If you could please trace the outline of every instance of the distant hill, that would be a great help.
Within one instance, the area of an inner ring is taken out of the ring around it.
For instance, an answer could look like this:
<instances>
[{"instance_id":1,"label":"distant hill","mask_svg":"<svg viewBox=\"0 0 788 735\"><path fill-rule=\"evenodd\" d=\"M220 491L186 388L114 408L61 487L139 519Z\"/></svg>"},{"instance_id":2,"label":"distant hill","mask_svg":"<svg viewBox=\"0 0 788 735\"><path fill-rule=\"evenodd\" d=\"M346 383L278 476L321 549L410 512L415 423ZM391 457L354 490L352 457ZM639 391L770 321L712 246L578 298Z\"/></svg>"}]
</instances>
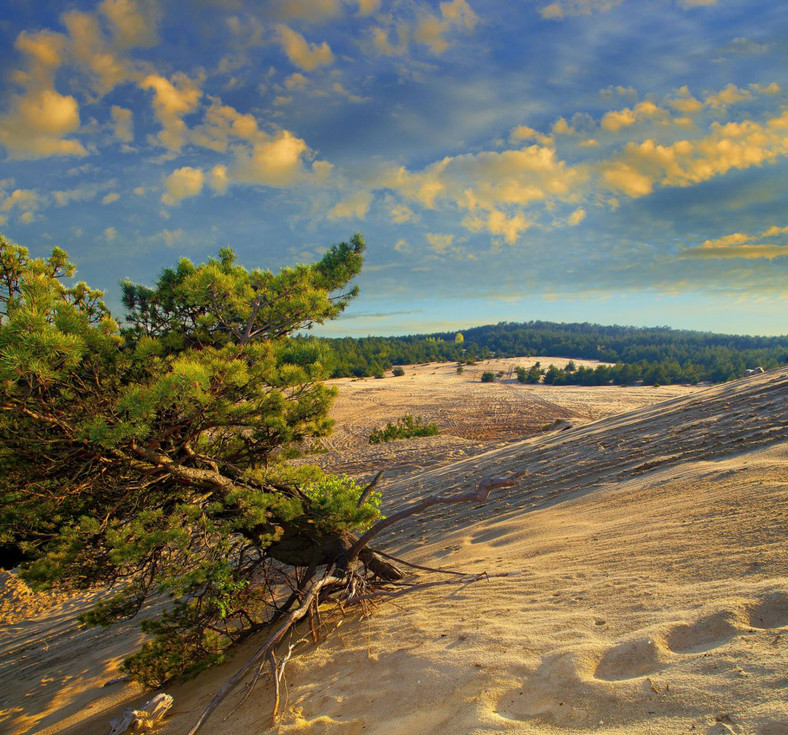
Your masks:
<instances>
[{"instance_id":1,"label":"distant hill","mask_svg":"<svg viewBox=\"0 0 788 735\"><path fill-rule=\"evenodd\" d=\"M294 340L294 349L320 350L331 377L364 376L380 376L392 366L437 361L469 362L487 358L493 355L511 357L534 355L590 359L615 364L598 370L584 369L569 373L555 370L550 382L590 384L629 384L639 381L649 384L721 382L740 377L745 369L760 366L768 370L788 361L788 335L773 337L722 334L657 327L646 328L578 323L567 324L539 321L520 323L507 322L465 329L460 332L444 332L396 337L330 338L299 337Z\"/></svg>"}]
</instances>

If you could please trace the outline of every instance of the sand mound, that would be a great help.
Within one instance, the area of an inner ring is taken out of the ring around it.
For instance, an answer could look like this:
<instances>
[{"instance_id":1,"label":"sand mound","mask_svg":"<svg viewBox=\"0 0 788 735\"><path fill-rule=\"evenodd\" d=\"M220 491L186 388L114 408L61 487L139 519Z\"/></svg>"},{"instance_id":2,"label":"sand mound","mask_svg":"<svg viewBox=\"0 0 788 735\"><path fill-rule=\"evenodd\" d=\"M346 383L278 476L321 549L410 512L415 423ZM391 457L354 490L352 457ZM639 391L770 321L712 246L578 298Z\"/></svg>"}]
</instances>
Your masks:
<instances>
[{"instance_id":1,"label":"sand mound","mask_svg":"<svg viewBox=\"0 0 788 735\"><path fill-rule=\"evenodd\" d=\"M504 732L549 735L594 731L611 735L684 732L777 735L788 733L785 663L788 658L788 399L788 371L706 389L565 431L504 445L450 463L403 472L383 487L387 503L398 506L435 491L466 488L480 478L527 470L522 482L479 505L441 507L389 534L380 545L418 562L474 571L507 572L511 575L459 588L438 588L380 606L370 618L352 617L288 664L283 719L270 731L271 685L261 680L248 703L224 721L245 692L240 690L214 714L205 734L268 732L340 735L355 733L424 735ZM100 689L132 641L131 631L75 632L66 609L4 630L0 684L6 709L0 727L11 733L101 732L114 708L146 697L129 685ZM255 648L253 640L232 661L188 683L168 688L176 707L162 734L183 735L218 687Z\"/></svg>"}]
</instances>

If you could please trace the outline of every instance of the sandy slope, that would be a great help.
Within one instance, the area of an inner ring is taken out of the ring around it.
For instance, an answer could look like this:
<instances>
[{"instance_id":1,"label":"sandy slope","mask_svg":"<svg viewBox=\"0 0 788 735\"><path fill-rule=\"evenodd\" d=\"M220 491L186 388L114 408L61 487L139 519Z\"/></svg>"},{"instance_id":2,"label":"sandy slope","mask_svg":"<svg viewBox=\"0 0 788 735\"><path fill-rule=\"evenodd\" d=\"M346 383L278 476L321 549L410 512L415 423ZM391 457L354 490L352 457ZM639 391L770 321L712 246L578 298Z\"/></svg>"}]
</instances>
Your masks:
<instances>
[{"instance_id":1,"label":"sandy slope","mask_svg":"<svg viewBox=\"0 0 788 735\"><path fill-rule=\"evenodd\" d=\"M478 505L443 507L393 533L379 544L414 561L474 571L507 572L511 575L459 588L438 588L381 605L371 618L349 618L317 647L309 647L287 666L287 704L279 732L317 734L540 733L742 733L786 735L788 723L788 371L701 390L562 432L511 443L453 462L399 475L385 486L386 499L395 506L438 490L466 488L481 478L527 469L519 484ZM55 615L14 625L0 636L2 704L10 714L0 725L10 732L102 732L112 706L139 694L131 685L99 690L129 638L104 632L76 632L66 625L70 612L61 608ZM168 690L176 699L175 711L162 733L183 734L209 697L254 646L223 667ZM223 722L241 694L216 713L204 733L261 733L269 723L270 685L261 681L249 703ZM75 712L91 701L93 720Z\"/></svg>"}]
</instances>

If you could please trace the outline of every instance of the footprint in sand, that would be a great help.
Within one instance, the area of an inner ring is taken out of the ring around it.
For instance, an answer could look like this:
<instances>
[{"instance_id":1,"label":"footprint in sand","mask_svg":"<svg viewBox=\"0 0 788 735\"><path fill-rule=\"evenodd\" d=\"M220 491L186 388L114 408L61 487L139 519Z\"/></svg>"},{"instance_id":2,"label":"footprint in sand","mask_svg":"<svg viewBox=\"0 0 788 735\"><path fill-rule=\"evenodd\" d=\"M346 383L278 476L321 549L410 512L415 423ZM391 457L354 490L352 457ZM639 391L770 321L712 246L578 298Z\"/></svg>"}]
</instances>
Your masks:
<instances>
[{"instance_id":1,"label":"footprint in sand","mask_svg":"<svg viewBox=\"0 0 788 735\"><path fill-rule=\"evenodd\" d=\"M685 654L705 652L721 646L736 635L747 623L735 612L728 610L723 610L703 617L691 624L681 624L672 629L666 639L668 648L675 653Z\"/></svg>"},{"instance_id":2,"label":"footprint in sand","mask_svg":"<svg viewBox=\"0 0 788 735\"><path fill-rule=\"evenodd\" d=\"M768 629L788 626L788 593L781 591L777 591L766 596L761 602L749 609L749 623L751 627Z\"/></svg>"},{"instance_id":3,"label":"footprint in sand","mask_svg":"<svg viewBox=\"0 0 788 735\"><path fill-rule=\"evenodd\" d=\"M663 642L650 639L639 639L622 643L608 650L603 656L596 668L594 674L595 678L607 681L621 681L647 675L663 668L665 664L664 660L665 648Z\"/></svg>"}]
</instances>

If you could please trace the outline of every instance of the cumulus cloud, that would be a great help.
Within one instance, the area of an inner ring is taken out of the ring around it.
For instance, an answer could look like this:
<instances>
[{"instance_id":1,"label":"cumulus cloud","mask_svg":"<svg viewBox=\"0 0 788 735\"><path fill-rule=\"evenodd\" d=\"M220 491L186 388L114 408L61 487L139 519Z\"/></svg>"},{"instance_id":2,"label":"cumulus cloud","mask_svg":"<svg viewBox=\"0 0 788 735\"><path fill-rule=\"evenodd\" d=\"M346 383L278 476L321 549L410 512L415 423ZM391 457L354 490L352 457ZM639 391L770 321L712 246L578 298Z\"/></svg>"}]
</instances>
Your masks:
<instances>
[{"instance_id":1,"label":"cumulus cloud","mask_svg":"<svg viewBox=\"0 0 788 735\"><path fill-rule=\"evenodd\" d=\"M217 98L211 98L211 104L206 110L201 124L193 128L189 134L190 141L195 144L219 152L226 151L230 140L239 140L252 141L259 132L256 118L250 114L242 114L231 106L222 104Z\"/></svg>"},{"instance_id":2,"label":"cumulus cloud","mask_svg":"<svg viewBox=\"0 0 788 735\"><path fill-rule=\"evenodd\" d=\"M120 195L116 192L112 192L105 195L102 199L102 205L108 205L114 203L120 199Z\"/></svg>"},{"instance_id":3,"label":"cumulus cloud","mask_svg":"<svg viewBox=\"0 0 788 735\"><path fill-rule=\"evenodd\" d=\"M204 185L205 177L204 173L201 169L187 166L174 170L166 179L164 183L166 192L162 195L161 200L165 205L172 206L184 199L196 196L200 194Z\"/></svg>"},{"instance_id":4,"label":"cumulus cloud","mask_svg":"<svg viewBox=\"0 0 788 735\"><path fill-rule=\"evenodd\" d=\"M665 111L650 101L645 101L638 104L633 108L625 108L621 110L610 111L603 116L600 124L603 129L609 132L617 132L623 128L630 126L645 120L652 120L666 115Z\"/></svg>"},{"instance_id":5,"label":"cumulus cloud","mask_svg":"<svg viewBox=\"0 0 788 735\"><path fill-rule=\"evenodd\" d=\"M65 38L60 34L43 31L34 34L21 33L17 39L15 46L25 57L26 63L24 68L15 72L13 79L21 89L21 93L11 95L5 112L0 115L0 142L5 148L9 158L24 159L33 159L56 155L81 156L87 155L87 151L79 141L66 137L80 130L79 105L72 95L62 95L55 89L54 82L55 73L63 62Z\"/></svg>"},{"instance_id":6,"label":"cumulus cloud","mask_svg":"<svg viewBox=\"0 0 788 735\"><path fill-rule=\"evenodd\" d=\"M91 185L85 185L65 190L56 190L51 193L55 201L56 206L61 207L67 206L71 202L75 202L89 201L95 198L99 192L99 188Z\"/></svg>"},{"instance_id":7,"label":"cumulus cloud","mask_svg":"<svg viewBox=\"0 0 788 735\"><path fill-rule=\"evenodd\" d=\"M0 205L0 212L11 212L18 209L22 214L20 216L30 215L42 205L43 201L39 194L36 191L27 189L15 189L8 195L4 196Z\"/></svg>"},{"instance_id":8,"label":"cumulus cloud","mask_svg":"<svg viewBox=\"0 0 788 735\"><path fill-rule=\"evenodd\" d=\"M728 84L725 88L716 93L707 95L705 102L709 107L719 109L744 101L752 99L752 93L745 89L740 88L733 84Z\"/></svg>"},{"instance_id":9,"label":"cumulus cloud","mask_svg":"<svg viewBox=\"0 0 788 735\"><path fill-rule=\"evenodd\" d=\"M288 131L281 131L272 136L261 133L249 147L238 148L234 162L229 168L230 181L252 184L257 184L275 187L287 187L304 175L304 156L310 151L305 141Z\"/></svg>"},{"instance_id":10,"label":"cumulus cloud","mask_svg":"<svg viewBox=\"0 0 788 735\"><path fill-rule=\"evenodd\" d=\"M110 226L110 227L105 228L103 232L105 240L108 242L111 242L115 240L117 236L117 231L115 227Z\"/></svg>"},{"instance_id":11,"label":"cumulus cloud","mask_svg":"<svg viewBox=\"0 0 788 735\"><path fill-rule=\"evenodd\" d=\"M70 58L81 71L86 74L95 93L101 96L106 94L120 84L133 78L134 74L130 62L112 46L110 39L103 33L98 18L95 14L78 11L70 11L62 14L61 19L68 32L68 46Z\"/></svg>"},{"instance_id":12,"label":"cumulus cloud","mask_svg":"<svg viewBox=\"0 0 788 735\"><path fill-rule=\"evenodd\" d=\"M510 131L509 138L510 143L515 144L523 141L534 140L544 145L551 145L553 141L552 137L544 134L526 125L521 125L514 128Z\"/></svg>"},{"instance_id":13,"label":"cumulus cloud","mask_svg":"<svg viewBox=\"0 0 788 735\"><path fill-rule=\"evenodd\" d=\"M548 146L531 145L518 149L499 152L488 151L445 158L417 171L410 171L404 167L388 169L376 177L373 188L386 188L430 210L447 203L467 213L461 223L473 232L486 231L502 237L511 244L534 223L524 210L534 204L550 207L556 202L576 202L589 175L584 166L570 166L557 158L555 148Z\"/></svg>"},{"instance_id":14,"label":"cumulus cloud","mask_svg":"<svg viewBox=\"0 0 788 735\"><path fill-rule=\"evenodd\" d=\"M336 204L329 212L327 216L329 220L335 220L344 218L361 219L365 218L369 210L373 198L371 193L367 191L361 190L352 194Z\"/></svg>"},{"instance_id":15,"label":"cumulus cloud","mask_svg":"<svg viewBox=\"0 0 788 735\"><path fill-rule=\"evenodd\" d=\"M318 67L331 64L334 60L334 56L327 42L322 42L321 44L309 43L301 34L281 24L278 28L281 44L289 60L296 66L307 71L311 71Z\"/></svg>"},{"instance_id":16,"label":"cumulus cloud","mask_svg":"<svg viewBox=\"0 0 788 735\"><path fill-rule=\"evenodd\" d=\"M788 137L784 132L788 127L788 109L782 115L769 120L764 124L749 120L726 123L713 122L710 134L694 140L686 139L663 145L651 139L638 143L630 142L625 147L623 153L602 164L603 178L613 190L620 191L632 197L639 197L650 193L656 184L663 186L690 186L727 173L732 169L744 169L770 162L788 153Z\"/></svg>"},{"instance_id":17,"label":"cumulus cloud","mask_svg":"<svg viewBox=\"0 0 788 735\"><path fill-rule=\"evenodd\" d=\"M454 236L450 234L426 233L426 238L432 250L437 253L446 253L453 245Z\"/></svg>"},{"instance_id":18,"label":"cumulus cloud","mask_svg":"<svg viewBox=\"0 0 788 735\"><path fill-rule=\"evenodd\" d=\"M172 247L183 239L184 231L181 227L174 230L165 229L159 234L167 247Z\"/></svg>"},{"instance_id":19,"label":"cumulus cloud","mask_svg":"<svg viewBox=\"0 0 788 735\"><path fill-rule=\"evenodd\" d=\"M586 215L586 211L583 207L579 207L571 213L568 219L568 224L571 226L575 226L581 223L585 219Z\"/></svg>"},{"instance_id":20,"label":"cumulus cloud","mask_svg":"<svg viewBox=\"0 0 788 735\"><path fill-rule=\"evenodd\" d=\"M179 152L188 138L188 129L182 118L196 109L202 96L202 92L197 81L178 71L170 80L157 74L151 74L142 79L139 86L144 90L154 90L153 105L154 111L162 129L152 141L174 152Z\"/></svg>"}]
</instances>

